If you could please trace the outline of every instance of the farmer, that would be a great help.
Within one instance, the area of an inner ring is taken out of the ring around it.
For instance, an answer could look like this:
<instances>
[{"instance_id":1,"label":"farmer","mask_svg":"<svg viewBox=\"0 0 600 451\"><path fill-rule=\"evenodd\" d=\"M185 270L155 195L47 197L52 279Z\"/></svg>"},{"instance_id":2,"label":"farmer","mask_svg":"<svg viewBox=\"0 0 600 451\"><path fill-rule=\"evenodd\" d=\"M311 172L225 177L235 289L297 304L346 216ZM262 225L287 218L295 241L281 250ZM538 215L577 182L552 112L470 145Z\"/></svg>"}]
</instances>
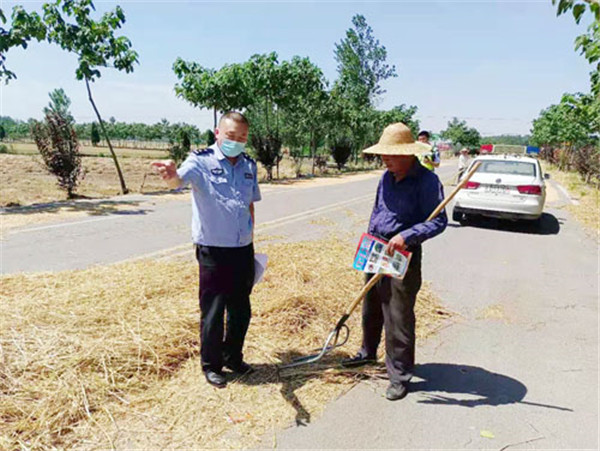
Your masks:
<instances>
[{"instance_id":1,"label":"farmer","mask_svg":"<svg viewBox=\"0 0 600 451\"><path fill-rule=\"evenodd\" d=\"M462 177L468 166L468 160L469 150L466 148L461 148L460 153L458 161L458 168L457 183L459 182Z\"/></svg>"},{"instance_id":2,"label":"farmer","mask_svg":"<svg viewBox=\"0 0 600 451\"><path fill-rule=\"evenodd\" d=\"M431 221L425 221L444 198L442 185L436 175L419 164L416 156L431 149L427 144L415 142L410 129L402 123L394 123L385 128L378 144L366 149L362 153L380 155L387 169L380 180L368 229L370 234L388 241L387 251L391 256L395 251L406 250L413 253L405 278L401 279L383 277L366 296L363 306L362 324L363 336L362 346L355 357L346 360L342 363L349 368L375 362L383 326L385 328L386 365L390 383L386 393L387 400L402 399L408 393L408 384L413 374L415 351L415 319L414 308L417 294L421 286L421 246L424 241L441 233L447 226L447 217L444 211ZM366 280L370 279L373 275L367 275Z\"/></svg>"},{"instance_id":3,"label":"farmer","mask_svg":"<svg viewBox=\"0 0 600 451\"><path fill-rule=\"evenodd\" d=\"M430 133L424 130L419 132L417 139L418 141L423 143L429 145L431 150L428 152L423 154L419 154L419 159L422 165L431 171L435 171L435 168L439 167L441 161L439 152L435 146L431 147L430 140Z\"/></svg>"},{"instance_id":4,"label":"farmer","mask_svg":"<svg viewBox=\"0 0 600 451\"><path fill-rule=\"evenodd\" d=\"M220 388L226 386L226 379L222 371L223 366L241 375L253 371L252 367L244 362L242 350L251 315L250 298L254 276L254 255L253 240L254 218L254 203L261 199L257 178L257 164L244 152L250 124L242 114L230 111L222 116L215 131L216 143L206 149L193 151L177 170L172 160L152 162L171 189L192 184L192 236L199 265L199 275L200 283L199 298L201 313L200 325L202 370L208 383ZM224 312L227 311L227 326L224 332Z\"/></svg>"}]
</instances>

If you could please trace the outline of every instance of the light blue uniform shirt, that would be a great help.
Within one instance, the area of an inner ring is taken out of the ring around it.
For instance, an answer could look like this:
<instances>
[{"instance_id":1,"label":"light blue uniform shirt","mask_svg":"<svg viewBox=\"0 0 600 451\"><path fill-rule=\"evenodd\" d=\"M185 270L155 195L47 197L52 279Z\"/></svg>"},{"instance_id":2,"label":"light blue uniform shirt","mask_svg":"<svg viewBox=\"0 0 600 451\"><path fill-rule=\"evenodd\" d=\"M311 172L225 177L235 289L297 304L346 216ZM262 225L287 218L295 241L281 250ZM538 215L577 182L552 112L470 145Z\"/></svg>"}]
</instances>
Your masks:
<instances>
[{"instance_id":1,"label":"light blue uniform shirt","mask_svg":"<svg viewBox=\"0 0 600 451\"><path fill-rule=\"evenodd\" d=\"M192 238L195 244L220 247L244 247L252 242L253 225L249 208L251 203L259 201L261 197L257 179L257 164L245 154L240 155L234 166L228 161L216 143L207 149L192 152L176 172L185 185L192 184Z\"/></svg>"}]
</instances>

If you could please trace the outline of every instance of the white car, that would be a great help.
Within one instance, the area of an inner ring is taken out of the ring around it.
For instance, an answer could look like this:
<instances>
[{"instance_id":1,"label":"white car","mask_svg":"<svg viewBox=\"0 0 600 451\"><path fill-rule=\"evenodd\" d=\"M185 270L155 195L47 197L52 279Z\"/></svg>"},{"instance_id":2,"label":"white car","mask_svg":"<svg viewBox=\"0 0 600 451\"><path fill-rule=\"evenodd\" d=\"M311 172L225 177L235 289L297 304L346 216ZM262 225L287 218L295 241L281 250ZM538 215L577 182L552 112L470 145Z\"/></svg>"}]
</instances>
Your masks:
<instances>
[{"instance_id":1,"label":"white car","mask_svg":"<svg viewBox=\"0 0 600 451\"><path fill-rule=\"evenodd\" d=\"M467 183L465 187L456 194L453 212L453 220L463 223L472 215L477 215L514 220L518 219L537 220L542 214L546 196L545 178L539 161L535 158L523 156L495 155L487 155L478 157L472 161L465 174L471 169L476 162L481 162L480 166Z\"/></svg>"}]
</instances>

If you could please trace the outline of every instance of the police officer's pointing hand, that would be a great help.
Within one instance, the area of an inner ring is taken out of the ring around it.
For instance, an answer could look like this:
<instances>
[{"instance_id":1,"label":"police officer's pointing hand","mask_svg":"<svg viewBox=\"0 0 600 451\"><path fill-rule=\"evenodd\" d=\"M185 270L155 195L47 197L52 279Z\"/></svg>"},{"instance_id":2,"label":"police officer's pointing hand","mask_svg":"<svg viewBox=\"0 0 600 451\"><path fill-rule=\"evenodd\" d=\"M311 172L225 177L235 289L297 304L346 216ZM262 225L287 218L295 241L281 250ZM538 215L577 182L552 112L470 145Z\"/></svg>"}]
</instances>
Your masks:
<instances>
[{"instance_id":1,"label":"police officer's pointing hand","mask_svg":"<svg viewBox=\"0 0 600 451\"><path fill-rule=\"evenodd\" d=\"M168 185L172 188L178 188L181 184L181 180L176 172L177 168L175 162L171 160L158 160L151 163L151 167L156 168L159 174L163 180L167 181Z\"/></svg>"}]
</instances>

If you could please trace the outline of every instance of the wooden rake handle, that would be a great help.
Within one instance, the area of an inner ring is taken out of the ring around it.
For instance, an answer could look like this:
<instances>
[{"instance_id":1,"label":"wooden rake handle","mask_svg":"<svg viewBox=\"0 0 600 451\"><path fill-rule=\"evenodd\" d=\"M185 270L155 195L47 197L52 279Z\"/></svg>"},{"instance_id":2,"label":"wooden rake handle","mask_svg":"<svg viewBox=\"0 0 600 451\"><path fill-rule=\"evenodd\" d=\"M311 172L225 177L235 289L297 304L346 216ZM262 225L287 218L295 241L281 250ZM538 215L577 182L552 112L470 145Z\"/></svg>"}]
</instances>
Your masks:
<instances>
[{"instance_id":1,"label":"wooden rake handle","mask_svg":"<svg viewBox=\"0 0 600 451\"><path fill-rule=\"evenodd\" d=\"M435 218L446 206L453 198L466 184L479 167L482 162L476 162L468 173L464 177L462 180L451 193L451 194L442 201L427 218L425 222L429 221ZM344 322L348 318L370 290L385 274L378 273L368 281L354 300L350 306L347 312L344 316ZM341 326L339 322L337 326Z\"/></svg>"}]
</instances>

